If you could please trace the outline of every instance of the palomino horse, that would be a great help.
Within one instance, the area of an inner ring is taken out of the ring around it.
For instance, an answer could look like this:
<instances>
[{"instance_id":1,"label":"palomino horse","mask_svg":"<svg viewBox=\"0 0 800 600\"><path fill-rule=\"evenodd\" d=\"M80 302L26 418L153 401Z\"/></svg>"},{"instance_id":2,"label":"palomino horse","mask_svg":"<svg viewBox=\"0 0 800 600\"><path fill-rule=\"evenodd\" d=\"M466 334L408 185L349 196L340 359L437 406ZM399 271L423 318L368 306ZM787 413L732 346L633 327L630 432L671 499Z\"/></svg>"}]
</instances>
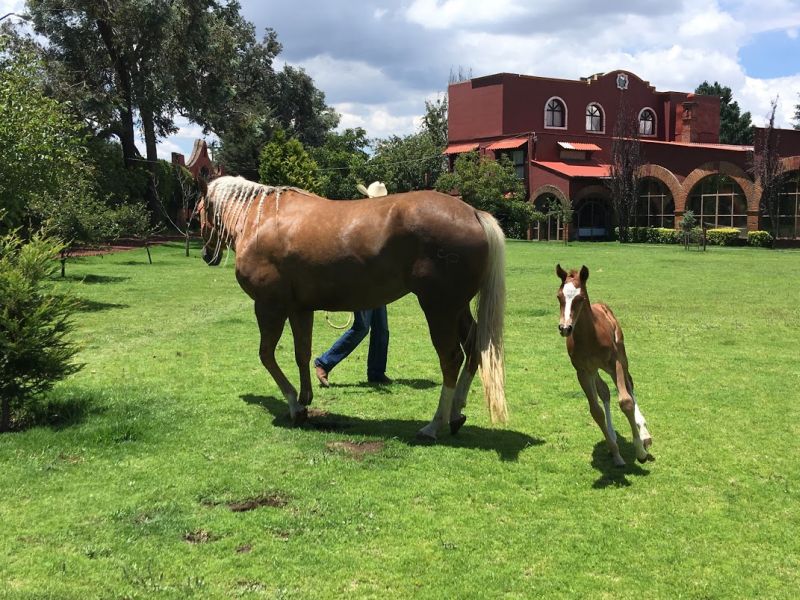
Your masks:
<instances>
[{"instance_id":1,"label":"palomino horse","mask_svg":"<svg viewBox=\"0 0 800 600\"><path fill-rule=\"evenodd\" d=\"M480 364L486 401L493 421L506 421L502 332L505 297L503 233L493 217L449 195L427 191L392 195L376 199L333 201L296 188L263 186L237 177L220 177L209 184L198 207L204 244L203 259L210 265L219 264L222 245L228 244L236 250L236 277L243 290L253 299L261 336L260 359L286 398L295 425L305 420L312 395L310 369L313 310L356 311L388 304L413 291L426 317L443 376L438 408L431 422L420 430L418 436L434 440L441 425L449 424L452 433L457 432L466 419L462 412L474 374ZM288 318L294 336L295 358L300 374L300 395L276 362L274 351ZM470 300L478 294L477 324L470 311Z\"/></svg>"},{"instance_id":2,"label":"palomino horse","mask_svg":"<svg viewBox=\"0 0 800 600\"><path fill-rule=\"evenodd\" d=\"M611 376L617 388L620 407L630 423L637 459L642 463L654 459L648 452L652 439L634 395L633 381L629 372L622 330L610 307L601 303L590 303L586 286L589 275L589 269L584 265L579 272L572 270L568 273L558 264L555 271L562 282L557 295L561 309L559 331L566 340L567 350L581 386L588 400L591 414L604 435L615 465L624 467L625 463L619 452L616 434L612 424L609 389L598 373L601 369ZM604 410L599 407L598 393L603 402Z\"/></svg>"}]
</instances>

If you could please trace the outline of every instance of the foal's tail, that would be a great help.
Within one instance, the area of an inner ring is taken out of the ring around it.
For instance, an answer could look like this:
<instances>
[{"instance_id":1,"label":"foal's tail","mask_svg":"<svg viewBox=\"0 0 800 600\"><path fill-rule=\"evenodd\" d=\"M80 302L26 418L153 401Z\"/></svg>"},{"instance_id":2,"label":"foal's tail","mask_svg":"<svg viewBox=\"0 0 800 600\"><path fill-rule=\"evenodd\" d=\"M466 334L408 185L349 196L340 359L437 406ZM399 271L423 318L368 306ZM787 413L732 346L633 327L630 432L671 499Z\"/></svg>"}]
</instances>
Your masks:
<instances>
[{"instance_id":1,"label":"foal's tail","mask_svg":"<svg viewBox=\"0 0 800 600\"><path fill-rule=\"evenodd\" d=\"M503 334L506 289L505 284L505 235L497 222L488 212L476 211L477 217L486 235L489 249L487 270L479 292L477 308L477 326L476 347L480 354L480 368L485 397L492 421L506 422L508 417L504 388L505 380Z\"/></svg>"}]
</instances>

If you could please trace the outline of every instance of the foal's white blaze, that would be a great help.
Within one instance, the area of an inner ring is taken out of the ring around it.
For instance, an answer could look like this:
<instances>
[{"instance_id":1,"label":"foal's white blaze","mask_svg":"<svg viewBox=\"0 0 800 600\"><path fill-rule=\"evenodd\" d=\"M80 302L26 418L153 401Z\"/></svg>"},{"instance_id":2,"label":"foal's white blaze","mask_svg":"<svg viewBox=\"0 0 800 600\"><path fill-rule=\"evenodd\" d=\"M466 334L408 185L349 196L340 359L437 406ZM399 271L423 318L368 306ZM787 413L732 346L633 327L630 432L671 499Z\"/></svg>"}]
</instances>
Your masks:
<instances>
[{"instance_id":1,"label":"foal's white blaze","mask_svg":"<svg viewBox=\"0 0 800 600\"><path fill-rule=\"evenodd\" d=\"M565 299L564 318L565 323L568 323L571 318L571 306L573 301L580 293L580 288L577 288L572 282L564 284L562 291Z\"/></svg>"}]
</instances>

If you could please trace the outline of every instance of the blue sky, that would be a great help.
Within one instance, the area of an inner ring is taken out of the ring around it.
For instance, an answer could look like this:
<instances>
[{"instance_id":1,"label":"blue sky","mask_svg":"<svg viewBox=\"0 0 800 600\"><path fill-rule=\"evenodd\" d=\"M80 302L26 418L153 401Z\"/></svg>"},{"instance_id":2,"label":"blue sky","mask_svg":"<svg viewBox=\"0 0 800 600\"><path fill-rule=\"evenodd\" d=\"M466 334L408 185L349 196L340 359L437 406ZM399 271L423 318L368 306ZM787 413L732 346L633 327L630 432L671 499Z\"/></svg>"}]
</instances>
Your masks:
<instances>
[{"instance_id":1,"label":"blue sky","mask_svg":"<svg viewBox=\"0 0 800 600\"><path fill-rule=\"evenodd\" d=\"M444 95L451 70L470 69L474 77L502 71L572 79L614 69L629 69L661 90L691 91L705 79L729 86L742 109L750 111L756 123L764 123L772 98L779 97L777 120L780 126L790 127L800 85L800 0L618 0L609 3L592 0L352 0L288 2L241 0L244 15L256 24L260 36L267 26L275 29L284 48L278 60L305 68L341 116L341 127L364 127L371 138L414 132L424 109L424 101ZM181 120L181 132L160 144L159 151L166 159L174 149L189 154L193 139L201 134L200 128ZM23 7L21 0L0 0L0 12Z\"/></svg>"}]
</instances>

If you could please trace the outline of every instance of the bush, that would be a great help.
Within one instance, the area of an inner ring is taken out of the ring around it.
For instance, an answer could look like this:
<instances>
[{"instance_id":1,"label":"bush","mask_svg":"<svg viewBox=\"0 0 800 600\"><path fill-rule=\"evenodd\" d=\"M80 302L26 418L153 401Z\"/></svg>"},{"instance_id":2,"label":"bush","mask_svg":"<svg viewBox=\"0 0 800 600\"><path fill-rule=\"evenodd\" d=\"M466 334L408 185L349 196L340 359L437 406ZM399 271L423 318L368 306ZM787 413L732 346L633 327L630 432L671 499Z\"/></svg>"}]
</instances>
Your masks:
<instances>
[{"instance_id":1,"label":"bush","mask_svg":"<svg viewBox=\"0 0 800 600\"><path fill-rule=\"evenodd\" d=\"M773 244L774 240L773 236L767 231L757 230L759 231L749 231L747 235L747 246L771 248Z\"/></svg>"},{"instance_id":2,"label":"bush","mask_svg":"<svg viewBox=\"0 0 800 600\"><path fill-rule=\"evenodd\" d=\"M55 239L37 233L26 244L15 230L0 238L0 372L2 376L0 380L0 431L9 431L13 414L25 412L37 397L52 387L55 382L79 370L80 366L71 361L78 350L67 338L72 328L70 317L77 306L71 298L55 293L47 281L58 269L58 263L54 260L62 250L62 244Z\"/></svg>"},{"instance_id":3,"label":"bush","mask_svg":"<svg viewBox=\"0 0 800 600\"><path fill-rule=\"evenodd\" d=\"M629 227L628 232L629 238L629 242L636 243L669 244L681 243L681 233L676 230L669 228L639 227ZM619 234L618 228L615 228L614 234L617 238Z\"/></svg>"},{"instance_id":4,"label":"bush","mask_svg":"<svg viewBox=\"0 0 800 600\"><path fill-rule=\"evenodd\" d=\"M737 245L740 241L740 230L736 228L715 228L706 230L706 235L707 243L711 245L728 246Z\"/></svg>"}]
</instances>

